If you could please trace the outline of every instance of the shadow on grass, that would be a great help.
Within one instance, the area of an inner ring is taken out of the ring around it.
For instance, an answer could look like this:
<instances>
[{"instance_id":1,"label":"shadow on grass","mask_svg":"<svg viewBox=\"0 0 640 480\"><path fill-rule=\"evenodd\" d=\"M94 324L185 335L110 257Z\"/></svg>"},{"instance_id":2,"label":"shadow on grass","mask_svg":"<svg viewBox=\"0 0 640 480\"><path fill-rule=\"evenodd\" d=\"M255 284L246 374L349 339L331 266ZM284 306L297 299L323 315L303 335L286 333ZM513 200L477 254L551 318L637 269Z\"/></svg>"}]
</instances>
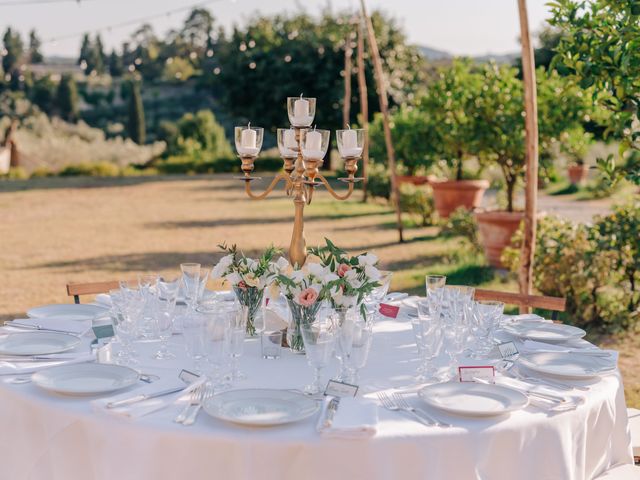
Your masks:
<instances>
[{"instance_id":1,"label":"shadow on grass","mask_svg":"<svg viewBox=\"0 0 640 480\"><path fill-rule=\"evenodd\" d=\"M580 190L578 186L574 184L569 184L559 189L554 191L550 191L548 194L552 196L555 196L568 195L576 193Z\"/></svg>"},{"instance_id":2,"label":"shadow on grass","mask_svg":"<svg viewBox=\"0 0 640 480\"><path fill-rule=\"evenodd\" d=\"M456 285L465 285L474 286L479 285L493 281L496 277L496 272L492 267L484 265L463 265L446 273L447 279L447 284Z\"/></svg>"},{"instance_id":3,"label":"shadow on grass","mask_svg":"<svg viewBox=\"0 0 640 480\"><path fill-rule=\"evenodd\" d=\"M12 180L0 181L0 194L20 191L33 190L43 190L77 188L82 189L122 187L125 186L134 186L147 183L177 181L183 181L228 180L230 177L207 175L196 176L180 175L154 175L152 176L112 177L93 177L87 176L39 178L27 180Z\"/></svg>"},{"instance_id":4,"label":"shadow on grass","mask_svg":"<svg viewBox=\"0 0 640 480\"><path fill-rule=\"evenodd\" d=\"M116 275L121 272L142 271L157 271L175 269L178 273L180 263L189 262L196 262L208 267L213 266L225 254L222 252L207 251L193 252L189 251L181 252L139 253L120 255L114 255L85 258L38 264L30 267L32 269L44 268L49 269L60 269L69 272L90 272L94 270L110 271ZM262 252L258 250L244 250L245 254L250 257L258 257ZM87 281L113 280L109 278L92 278L88 277Z\"/></svg>"}]
</instances>

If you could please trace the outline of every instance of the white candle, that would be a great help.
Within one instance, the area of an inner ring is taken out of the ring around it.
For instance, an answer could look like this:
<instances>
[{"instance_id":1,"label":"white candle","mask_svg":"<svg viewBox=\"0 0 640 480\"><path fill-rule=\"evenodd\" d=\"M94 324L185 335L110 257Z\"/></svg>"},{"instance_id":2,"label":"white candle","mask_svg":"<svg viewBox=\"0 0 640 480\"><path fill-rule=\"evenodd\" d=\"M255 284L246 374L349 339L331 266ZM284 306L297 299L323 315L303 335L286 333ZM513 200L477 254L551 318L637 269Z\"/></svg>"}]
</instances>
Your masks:
<instances>
[{"instance_id":1,"label":"white candle","mask_svg":"<svg viewBox=\"0 0 640 480\"><path fill-rule=\"evenodd\" d=\"M298 145L295 134L295 130L289 129L284 131L284 135L283 139L284 147L287 149L293 149L291 150L297 149Z\"/></svg>"},{"instance_id":2,"label":"white candle","mask_svg":"<svg viewBox=\"0 0 640 480\"><path fill-rule=\"evenodd\" d=\"M244 148L249 148L253 149L256 148L257 142L257 135L256 131L249 128L247 128L241 131L241 146Z\"/></svg>"},{"instance_id":3,"label":"white candle","mask_svg":"<svg viewBox=\"0 0 640 480\"><path fill-rule=\"evenodd\" d=\"M294 117L298 118L302 118L310 116L310 108L309 101L300 97L299 99L295 100L294 105Z\"/></svg>"},{"instance_id":4,"label":"white candle","mask_svg":"<svg viewBox=\"0 0 640 480\"><path fill-rule=\"evenodd\" d=\"M311 151L321 151L322 141L322 137L321 133L314 130L307 132L306 136L305 145L305 149Z\"/></svg>"},{"instance_id":5,"label":"white candle","mask_svg":"<svg viewBox=\"0 0 640 480\"><path fill-rule=\"evenodd\" d=\"M345 150L351 150L357 148L357 131L348 129L342 133L342 145Z\"/></svg>"}]
</instances>

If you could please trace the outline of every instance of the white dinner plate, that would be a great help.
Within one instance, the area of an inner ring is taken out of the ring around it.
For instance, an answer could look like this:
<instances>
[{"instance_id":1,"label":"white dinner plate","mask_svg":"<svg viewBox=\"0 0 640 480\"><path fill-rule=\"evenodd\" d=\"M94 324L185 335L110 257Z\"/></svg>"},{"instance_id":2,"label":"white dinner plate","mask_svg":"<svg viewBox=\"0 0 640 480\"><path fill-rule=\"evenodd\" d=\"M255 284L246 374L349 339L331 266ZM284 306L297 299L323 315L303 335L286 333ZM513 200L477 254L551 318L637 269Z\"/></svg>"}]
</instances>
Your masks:
<instances>
[{"instance_id":1,"label":"white dinner plate","mask_svg":"<svg viewBox=\"0 0 640 480\"><path fill-rule=\"evenodd\" d=\"M527 368L537 372L564 378L575 379L592 378L615 370L616 366L615 362L610 358L606 358L589 355L582 355L577 352L565 353L567 352L533 352L519 358L517 361Z\"/></svg>"},{"instance_id":2,"label":"white dinner plate","mask_svg":"<svg viewBox=\"0 0 640 480\"><path fill-rule=\"evenodd\" d=\"M79 337L65 333L37 331L31 332L24 332L0 335L0 354L11 355L43 355L63 352L72 349L79 344L81 340Z\"/></svg>"},{"instance_id":3,"label":"white dinner plate","mask_svg":"<svg viewBox=\"0 0 640 480\"><path fill-rule=\"evenodd\" d=\"M87 304L52 304L33 308L27 311L27 316L33 318L43 318L53 316L59 317L63 316L69 319L76 319L78 320L91 319L99 315L108 312L107 308L95 305Z\"/></svg>"},{"instance_id":4,"label":"white dinner plate","mask_svg":"<svg viewBox=\"0 0 640 480\"><path fill-rule=\"evenodd\" d=\"M426 386L418 392L420 397L426 404L441 410L458 415L472 417L483 417L500 415L525 408L529 402L528 398L521 392L507 387L492 384L488 385L469 382L448 382Z\"/></svg>"},{"instance_id":5,"label":"white dinner plate","mask_svg":"<svg viewBox=\"0 0 640 480\"><path fill-rule=\"evenodd\" d=\"M120 365L91 363L79 363L48 368L32 374L32 382L42 388L53 392L71 395L93 395L111 392L131 386L139 380L139 374L134 370Z\"/></svg>"},{"instance_id":6,"label":"white dinner plate","mask_svg":"<svg viewBox=\"0 0 640 480\"><path fill-rule=\"evenodd\" d=\"M520 338L553 343L565 341L584 337L587 333L580 328L569 325L546 322L530 321L525 321L512 324L508 324L504 328L505 331Z\"/></svg>"},{"instance_id":7,"label":"white dinner plate","mask_svg":"<svg viewBox=\"0 0 640 480\"><path fill-rule=\"evenodd\" d=\"M318 411L319 406L316 401L302 394L290 391L269 389L246 389L223 392L214 396L203 405L204 410L214 418L234 423L250 426L273 426L296 422L314 415Z\"/></svg>"}]
</instances>

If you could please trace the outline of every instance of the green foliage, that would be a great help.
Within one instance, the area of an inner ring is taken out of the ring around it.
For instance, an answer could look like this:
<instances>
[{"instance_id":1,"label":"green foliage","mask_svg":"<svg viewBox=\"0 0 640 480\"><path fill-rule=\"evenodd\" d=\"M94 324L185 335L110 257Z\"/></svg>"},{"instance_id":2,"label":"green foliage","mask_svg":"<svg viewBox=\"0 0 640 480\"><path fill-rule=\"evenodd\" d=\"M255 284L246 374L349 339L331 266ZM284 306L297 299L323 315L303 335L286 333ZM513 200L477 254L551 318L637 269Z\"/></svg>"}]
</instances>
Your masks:
<instances>
[{"instance_id":1,"label":"green foliage","mask_svg":"<svg viewBox=\"0 0 640 480\"><path fill-rule=\"evenodd\" d=\"M79 176L113 177L120 175L121 169L115 164L108 162L99 162L95 163L81 163L67 166L62 169L57 174L62 177Z\"/></svg>"},{"instance_id":2,"label":"green foliage","mask_svg":"<svg viewBox=\"0 0 640 480\"><path fill-rule=\"evenodd\" d=\"M367 182L366 187L367 191L371 196L383 198L389 200L390 198L390 181L386 165L381 163L370 163L367 172Z\"/></svg>"},{"instance_id":3,"label":"green foliage","mask_svg":"<svg viewBox=\"0 0 640 480\"><path fill-rule=\"evenodd\" d=\"M449 238L460 237L466 240L468 244L475 253L481 253L483 249L479 239L478 230L478 225L472 212L463 207L459 207L453 212L450 215L442 227L440 234L443 238Z\"/></svg>"},{"instance_id":4,"label":"green foliage","mask_svg":"<svg viewBox=\"0 0 640 480\"><path fill-rule=\"evenodd\" d=\"M16 71L20 65L22 55L24 46L19 33L17 31L15 34L9 26L5 32L3 38L3 45L6 52L2 57L2 69L6 74L10 74L13 76L17 75Z\"/></svg>"},{"instance_id":5,"label":"green foliage","mask_svg":"<svg viewBox=\"0 0 640 480\"><path fill-rule=\"evenodd\" d=\"M562 133L560 136L560 150L568 156L571 161L579 165L584 165L584 156L588 153L589 149L593 143L593 134L584 131L583 127L579 125Z\"/></svg>"},{"instance_id":6,"label":"green foliage","mask_svg":"<svg viewBox=\"0 0 640 480\"><path fill-rule=\"evenodd\" d=\"M640 132L637 123L640 118L640 34L640 5L637 0L593 0L588 2L581 0L555 0L550 3L552 15L550 23L565 32L558 45L556 62L562 62L583 88L594 87L593 101L611 113L611 117L601 124L606 127L605 134L621 141L621 154L628 149L640 150ZM614 165L614 169L604 170L613 182L619 177L624 176L640 185L640 175L638 171ZM611 160L602 162L603 169L608 166Z\"/></svg>"},{"instance_id":7,"label":"green foliage","mask_svg":"<svg viewBox=\"0 0 640 480\"><path fill-rule=\"evenodd\" d=\"M77 121L79 112L77 84L71 75L65 73L62 77L58 86L56 94L56 107L61 117L66 121L73 122Z\"/></svg>"},{"instance_id":8,"label":"green foliage","mask_svg":"<svg viewBox=\"0 0 640 480\"><path fill-rule=\"evenodd\" d=\"M231 157L233 153L231 146L226 137L223 127L218 123L214 114L209 110L201 110L194 114L190 113L185 114L175 125L164 121L160 128L161 135L168 145L167 156L185 156L197 162L209 162L226 157Z\"/></svg>"},{"instance_id":9,"label":"green foliage","mask_svg":"<svg viewBox=\"0 0 640 480\"><path fill-rule=\"evenodd\" d=\"M637 259L640 247L640 201L629 205L616 207L613 214L596 219L594 225L578 224L555 217L545 217L539 220L534 266L534 287L544 295L566 297L568 314L578 325L602 332L612 332L633 327L640 317L640 266ZM514 237L512 246L504 251L503 261L515 272L519 266L522 235L521 229Z\"/></svg>"},{"instance_id":10,"label":"green foliage","mask_svg":"<svg viewBox=\"0 0 640 480\"><path fill-rule=\"evenodd\" d=\"M413 108L403 107L392 115L390 123L395 153L398 162L406 168L409 175L413 175L418 168L429 168L435 160L433 153L435 139L433 133L433 123L429 121L430 117L422 112ZM370 157L377 163L387 164L386 146L383 128L383 120L382 115L378 114L370 125Z\"/></svg>"},{"instance_id":11,"label":"green foliage","mask_svg":"<svg viewBox=\"0 0 640 480\"><path fill-rule=\"evenodd\" d=\"M114 49L109 56L109 62L108 66L109 74L113 77L119 77L123 75L124 71L124 66L121 58Z\"/></svg>"},{"instance_id":12,"label":"green foliage","mask_svg":"<svg viewBox=\"0 0 640 480\"><path fill-rule=\"evenodd\" d=\"M129 115L127 128L129 136L134 142L140 145L145 143L145 121L144 108L142 100L139 82L131 81L130 86L129 107L128 111Z\"/></svg>"},{"instance_id":13,"label":"green foliage","mask_svg":"<svg viewBox=\"0 0 640 480\"><path fill-rule=\"evenodd\" d=\"M433 224L435 210L433 196L431 188L427 187L421 187L410 184L400 184L400 205L401 211L418 217L422 226L427 226Z\"/></svg>"},{"instance_id":14,"label":"green foliage","mask_svg":"<svg viewBox=\"0 0 640 480\"><path fill-rule=\"evenodd\" d=\"M344 68L344 50L346 36L355 29L346 19L352 15L331 13L327 8L319 18L305 13L297 13L293 15L260 16L252 18L243 29L235 28L228 40L220 41L215 56L221 69L213 84L223 88L225 105L233 116L242 119L253 119L267 126L289 125L284 104L286 97L304 94L318 98L320 103L316 113L316 121L319 126L330 129L343 128L341 105L344 93L344 80L341 73ZM416 48L408 45L405 36L395 22L375 12L372 19L388 78L389 92L392 104L401 104L419 83L422 73L422 58ZM366 57L366 70L370 110L378 104L373 76L371 58ZM355 116L359 109L355 104L351 110Z\"/></svg>"},{"instance_id":15,"label":"green foliage","mask_svg":"<svg viewBox=\"0 0 640 480\"><path fill-rule=\"evenodd\" d=\"M220 158L213 160L208 160L204 161L196 159L189 155L171 156L161 162L157 163L155 166L160 173L173 174L202 174L225 173L238 173L241 171L240 166L240 160L236 157ZM282 167L282 159L278 157L260 157L256 163L258 171L272 172L279 171Z\"/></svg>"},{"instance_id":16,"label":"green foliage","mask_svg":"<svg viewBox=\"0 0 640 480\"><path fill-rule=\"evenodd\" d=\"M31 64L38 64L44 62L44 57L41 52L41 42L37 35L35 30L31 30L29 34L29 60Z\"/></svg>"},{"instance_id":17,"label":"green foliage","mask_svg":"<svg viewBox=\"0 0 640 480\"><path fill-rule=\"evenodd\" d=\"M50 115L55 111L56 103L56 85L52 80L50 76L46 75L35 80L30 96L32 102L40 108L46 114Z\"/></svg>"},{"instance_id":18,"label":"green foliage","mask_svg":"<svg viewBox=\"0 0 640 480\"><path fill-rule=\"evenodd\" d=\"M171 83L178 83L186 81L197 72L189 60L179 57L170 57L167 61L162 74L164 80Z\"/></svg>"}]
</instances>

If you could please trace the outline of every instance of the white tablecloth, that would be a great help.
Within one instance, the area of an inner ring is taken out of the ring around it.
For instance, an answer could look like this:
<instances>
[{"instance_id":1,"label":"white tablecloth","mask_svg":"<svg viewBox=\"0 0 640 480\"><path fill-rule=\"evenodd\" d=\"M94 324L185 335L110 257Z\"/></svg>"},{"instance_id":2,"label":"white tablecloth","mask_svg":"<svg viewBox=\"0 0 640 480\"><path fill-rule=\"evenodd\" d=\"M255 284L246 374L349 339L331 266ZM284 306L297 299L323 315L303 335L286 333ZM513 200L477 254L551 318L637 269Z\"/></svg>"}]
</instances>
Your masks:
<instances>
[{"instance_id":1,"label":"white tablecloth","mask_svg":"<svg viewBox=\"0 0 640 480\"><path fill-rule=\"evenodd\" d=\"M547 480L592 479L612 465L632 462L628 424L621 380L618 374L610 374L598 381L587 394L586 402L573 411L553 414L531 407L502 418L468 419L430 412L455 426L447 429L423 426L398 413L380 409L377 436L367 439L349 440L321 438L315 430L315 418L292 425L275 428L252 429L225 424L202 413L193 427L183 427L171 421L182 407L176 405L133 421L93 412L88 398L74 398L45 393L32 384L19 385L0 383L0 480L128 480L211 479L290 480L337 479ZM416 363L415 343L409 322L385 320L377 323L369 362L361 374L362 393L373 395L381 389L411 385ZM236 387L301 388L313 375L304 357L284 351L280 360L262 360L258 340L250 339L240 365L249 377ZM181 358L166 365L189 367L178 335L171 348ZM153 352L157 345L145 344L140 347L145 354ZM327 373L334 374L337 368L334 364Z\"/></svg>"}]
</instances>

